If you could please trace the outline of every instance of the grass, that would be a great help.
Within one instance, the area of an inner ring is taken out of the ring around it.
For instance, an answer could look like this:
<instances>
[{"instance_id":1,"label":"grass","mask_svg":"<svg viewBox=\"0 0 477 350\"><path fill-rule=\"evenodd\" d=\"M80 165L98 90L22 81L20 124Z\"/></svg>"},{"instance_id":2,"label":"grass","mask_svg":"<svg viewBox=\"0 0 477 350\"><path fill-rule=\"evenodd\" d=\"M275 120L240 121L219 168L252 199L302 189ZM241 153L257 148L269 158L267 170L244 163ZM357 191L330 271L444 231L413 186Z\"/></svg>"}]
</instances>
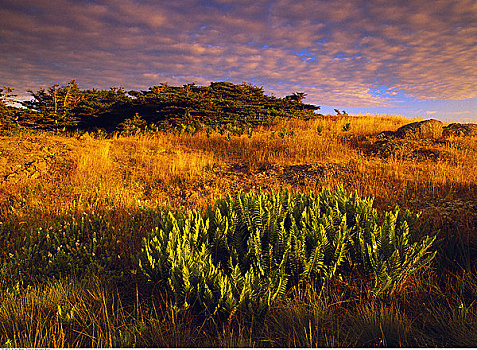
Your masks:
<instances>
[{"instance_id":1,"label":"grass","mask_svg":"<svg viewBox=\"0 0 477 350\"><path fill-rule=\"evenodd\" d=\"M7 347L183 347L338 346L342 347L369 346L477 346L477 280L475 266L477 249L477 138L450 138L436 142L413 142L412 147L421 151L422 156L410 159L397 151L384 158L369 153L381 131L392 131L414 120L391 116L336 116L307 121L284 120L275 125L256 129L252 135L231 136L229 141L224 135L201 132L191 135L166 134L100 137L79 134L67 136L42 133L26 133L0 137L0 220L4 231L12 233L9 239L26 237L39 227L48 227L67 217L102 216L114 230L125 259L125 276L110 279L99 270L85 277L67 275L38 281L27 286L3 285L0 300L0 345ZM137 276L132 255L140 249L141 239L157 225L157 212L162 208L200 208L228 192L234 194L241 190L288 187L304 191L319 191L323 186L334 188L342 183L346 191L357 191L361 197L373 196L378 210L390 210L396 205L423 213L431 228L440 230L437 258L429 268L418 273L390 298L372 299L360 281L336 281L320 296L313 289L292 291L281 303L273 308L262 324L239 316L225 322L174 311L170 300Z\"/></svg>"}]
</instances>

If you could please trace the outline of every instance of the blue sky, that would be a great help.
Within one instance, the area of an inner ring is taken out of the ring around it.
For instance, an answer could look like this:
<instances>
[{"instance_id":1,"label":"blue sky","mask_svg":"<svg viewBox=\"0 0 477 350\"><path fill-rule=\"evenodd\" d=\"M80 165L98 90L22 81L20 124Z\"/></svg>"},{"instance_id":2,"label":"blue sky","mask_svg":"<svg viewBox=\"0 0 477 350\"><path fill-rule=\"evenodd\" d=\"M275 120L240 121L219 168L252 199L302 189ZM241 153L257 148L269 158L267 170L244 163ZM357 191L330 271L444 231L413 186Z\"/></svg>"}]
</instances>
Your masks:
<instances>
[{"instance_id":1,"label":"blue sky","mask_svg":"<svg viewBox=\"0 0 477 350\"><path fill-rule=\"evenodd\" d=\"M27 89L35 90L56 83L65 84L75 78L82 88L105 88L122 86L127 89L144 89L165 82L175 86L193 82L206 86L212 81L248 82L265 88L266 93L281 97L296 91L307 93L306 102L322 106L322 113L333 113L334 107L352 113L389 114L454 121L477 122L477 2L473 0L452 1L448 0L295 0L212 0L208 1L190 0L162 1L140 0L0 0L0 85L12 86L19 96L28 96Z\"/></svg>"}]
</instances>

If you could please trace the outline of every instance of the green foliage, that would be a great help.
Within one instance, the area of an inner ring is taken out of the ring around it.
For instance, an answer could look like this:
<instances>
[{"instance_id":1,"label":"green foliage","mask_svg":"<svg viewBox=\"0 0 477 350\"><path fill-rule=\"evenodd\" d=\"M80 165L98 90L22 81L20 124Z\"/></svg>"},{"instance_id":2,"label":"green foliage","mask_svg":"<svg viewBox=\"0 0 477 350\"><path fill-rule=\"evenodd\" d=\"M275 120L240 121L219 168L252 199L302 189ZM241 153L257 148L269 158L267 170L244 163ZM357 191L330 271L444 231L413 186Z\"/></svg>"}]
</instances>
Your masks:
<instances>
[{"instance_id":1,"label":"green foliage","mask_svg":"<svg viewBox=\"0 0 477 350\"><path fill-rule=\"evenodd\" d=\"M361 262L371 270L374 278L373 293L378 295L390 288L399 287L405 280L419 269L427 264L434 258L436 253L428 253L436 237L426 236L417 241L418 232L414 232L414 236L410 234L410 225L416 227L417 218L408 211L400 212L397 207L394 212L386 212L383 224L379 227L370 227L369 225L358 231L355 241L359 246L359 251L362 253L361 258Z\"/></svg>"},{"instance_id":2,"label":"green foliage","mask_svg":"<svg viewBox=\"0 0 477 350\"><path fill-rule=\"evenodd\" d=\"M74 126L78 124L78 116L72 112L79 103L81 99L81 92L75 80L71 80L69 84L65 86L59 86L59 84L55 84L47 89L49 90L41 89L35 93L31 90L27 90L32 96L33 100L23 101L22 103L25 108L39 112L41 115L40 123L55 128L60 128Z\"/></svg>"},{"instance_id":3,"label":"green foliage","mask_svg":"<svg viewBox=\"0 0 477 350\"><path fill-rule=\"evenodd\" d=\"M13 127L17 126L15 114L16 109L8 104L12 99L15 95L13 93L14 90L12 88L5 86L2 87L4 88L0 88L0 129L10 129Z\"/></svg>"},{"instance_id":4,"label":"green foliage","mask_svg":"<svg viewBox=\"0 0 477 350\"><path fill-rule=\"evenodd\" d=\"M123 121L119 126L119 128L123 134L129 135L138 133L146 129L147 125L146 121L143 119L136 113L134 117L133 118L129 118Z\"/></svg>"},{"instance_id":5,"label":"green foliage","mask_svg":"<svg viewBox=\"0 0 477 350\"><path fill-rule=\"evenodd\" d=\"M78 220L73 217L65 219L47 228L39 228L30 232L14 232L0 224L0 236L4 245L0 262L0 278L3 285L10 285L19 281L23 284L27 285L33 282L53 277L58 277L71 275L82 276L91 272L102 273L111 277L120 277L122 273L121 268L129 257L122 256L119 247L120 241L116 235L114 229L102 216L84 214Z\"/></svg>"},{"instance_id":6,"label":"green foliage","mask_svg":"<svg viewBox=\"0 0 477 350\"><path fill-rule=\"evenodd\" d=\"M286 127L282 128L278 134L281 138L290 137L296 136L295 135L295 131L293 130L287 130L289 129L285 128Z\"/></svg>"},{"instance_id":7,"label":"green foliage","mask_svg":"<svg viewBox=\"0 0 477 350\"><path fill-rule=\"evenodd\" d=\"M85 129L92 128L107 128L118 124L130 115L132 117L134 113L131 114L130 105L131 100L122 88L111 88L107 90L88 89L84 90L80 89L76 81L72 80L66 85L62 86L55 84L47 89L41 89L36 92L28 90L32 97L32 100L21 102L26 109L23 115L24 123L28 124L32 117L31 112L37 113L34 117L36 126L48 129L69 128L67 129L81 128Z\"/></svg>"},{"instance_id":8,"label":"green foliage","mask_svg":"<svg viewBox=\"0 0 477 350\"><path fill-rule=\"evenodd\" d=\"M270 124L277 117L287 117L304 116L309 114L318 107L301 103L294 100L271 97L265 95L262 89L245 83L238 85L226 82L216 82L207 87L188 84L181 87L175 87L164 84L152 87L147 91L132 91L128 93L135 97L134 105L146 120L158 123L168 121L170 127L174 128L181 124L197 124L199 120L202 125L217 128L223 126L235 135L243 134L247 129L259 125Z\"/></svg>"},{"instance_id":9,"label":"green foliage","mask_svg":"<svg viewBox=\"0 0 477 350\"><path fill-rule=\"evenodd\" d=\"M153 124L162 130L174 130L180 133L194 133L205 128L216 129L225 128L235 135L241 135L247 132L251 138L253 128L259 125L268 125L278 118L299 118L310 119L316 117L317 106L301 103L306 94L296 93L283 99L265 95L263 89L246 83L236 84L225 82L216 82L206 86L197 86L193 84L187 84L180 87L170 86L166 83L151 87L146 91L130 91L126 93L122 88L112 88L108 90L80 89L74 79L69 84L62 86L56 84L46 89L41 89L36 92L29 90L33 100L21 102L26 109L23 114L36 113L35 123L47 129L74 128L86 129L103 128L110 131L123 130L126 124L130 124L135 115L140 115L148 126Z\"/></svg>"},{"instance_id":10,"label":"green foliage","mask_svg":"<svg viewBox=\"0 0 477 350\"><path fill-rule=\"evenodd\" d=\"M190 309L198 313L231 315L237 312L253 315L264 315L273 303L279 299L292 287L310 283L322 288L337 274L356 273L372 276L373 282L372 293L377 296L396 287L417 270L431 261L435 254L429 254L435 236L422 236L417 223L417 217L407 212L401 214L397 208L393 213L385 213L384 222L380 223L371 199L360 199L356 194L348 195L340 187L335 193L325 189L319 194L302 194L285 190L279 192L239 194L235 200L230 197L218 200L204 211L172 212L163 212L160 225L144 239L142 252L139 256L140 271L150 280L160 285L174 296L176 308Z\"/></svg>"}]
</instances>

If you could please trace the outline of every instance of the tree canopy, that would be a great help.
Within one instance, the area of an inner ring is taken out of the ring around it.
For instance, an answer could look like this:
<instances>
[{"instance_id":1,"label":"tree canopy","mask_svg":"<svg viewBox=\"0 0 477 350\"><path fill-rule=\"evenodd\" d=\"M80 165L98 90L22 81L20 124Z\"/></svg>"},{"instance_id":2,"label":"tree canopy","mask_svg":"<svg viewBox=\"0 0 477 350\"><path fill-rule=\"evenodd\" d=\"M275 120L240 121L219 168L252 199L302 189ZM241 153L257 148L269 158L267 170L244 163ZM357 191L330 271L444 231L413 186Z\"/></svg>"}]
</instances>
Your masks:
<instances>
[{"instance_id":1,"label":"tree canopy","mask_svg":"<svg viewBox=\"0 0 477 350\"><path fill-rule=\"evenodd\" d=\"M120 129L132 120L141 121L141 125L153 126L158 130L192 125L196 128L210 127L219 128L225 125L240 125L253 126L270 124L278 118L301 118L308 119L316 117L315 111L321 107L301 102L307 94L298 92L284 98L265 95L263 87L257 87L248 83L236 84L228 82L213 82L208 86L199 86L194 83L177 86L170 86L166 82L143 91L126 91L122 88L113 87L108 90L90 89L81 89L74 79L65 85L55 84L46 89L36 91L28 90L33 99L20 102L24 108L16 111L19 123L31 124L33 115L35 125L40 128L91 129L100 128L112 131ZM0 108L4 108L5 103L1 102Z\"/></svg>"}]
</instances>

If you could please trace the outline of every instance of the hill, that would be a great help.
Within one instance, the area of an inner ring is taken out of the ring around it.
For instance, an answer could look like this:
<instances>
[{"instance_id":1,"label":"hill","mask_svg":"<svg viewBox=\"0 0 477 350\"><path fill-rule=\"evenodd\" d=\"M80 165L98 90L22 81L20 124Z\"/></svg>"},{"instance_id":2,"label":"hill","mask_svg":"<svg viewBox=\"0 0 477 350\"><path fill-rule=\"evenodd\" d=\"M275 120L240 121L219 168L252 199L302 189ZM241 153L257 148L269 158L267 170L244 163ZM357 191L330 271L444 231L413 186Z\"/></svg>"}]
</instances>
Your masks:
<instances>
[{"instance_id":1,"label":"hill","mask_svg":"<svg viewBox=\"0 0 477 350\"><path fill-rule=\"evenodd\" d=\"M476 346L477 312L475 303L477 280L477 140L475 136L434 135L430 138L400 138L402 127L416 121L391 116L381 117L340 115L305 118L276 117L273 123L256 124L252 133L236 134L204 129L189 133L170 130L129 134L22 130L0 138L0 234L4 243L0 261L3 293L0 302L0 342L6 346L24 347L171 346ZM200 210L228 193L234 196L243 191L270 191L285 188L303 193L320 191L324 186L334 190L340 187L363 198L372 197L380 216L396 207L422 213L420 224L427 220L427 232L438 232L438 240L432 245L437 255L432 262L386 294L374 298L370 292L373 276L345 270L331 281L327 289L318 292L315 282L288 291L282 300L272 306L264 319L251 319L239 314L223 319L218 315L206 317L172 307L174 303L157 285L151 285L140 276L136 258L145 238L162 223L164 210ZM38 261L51 261L44 267Z\"/></svg>"}]
</instances>

